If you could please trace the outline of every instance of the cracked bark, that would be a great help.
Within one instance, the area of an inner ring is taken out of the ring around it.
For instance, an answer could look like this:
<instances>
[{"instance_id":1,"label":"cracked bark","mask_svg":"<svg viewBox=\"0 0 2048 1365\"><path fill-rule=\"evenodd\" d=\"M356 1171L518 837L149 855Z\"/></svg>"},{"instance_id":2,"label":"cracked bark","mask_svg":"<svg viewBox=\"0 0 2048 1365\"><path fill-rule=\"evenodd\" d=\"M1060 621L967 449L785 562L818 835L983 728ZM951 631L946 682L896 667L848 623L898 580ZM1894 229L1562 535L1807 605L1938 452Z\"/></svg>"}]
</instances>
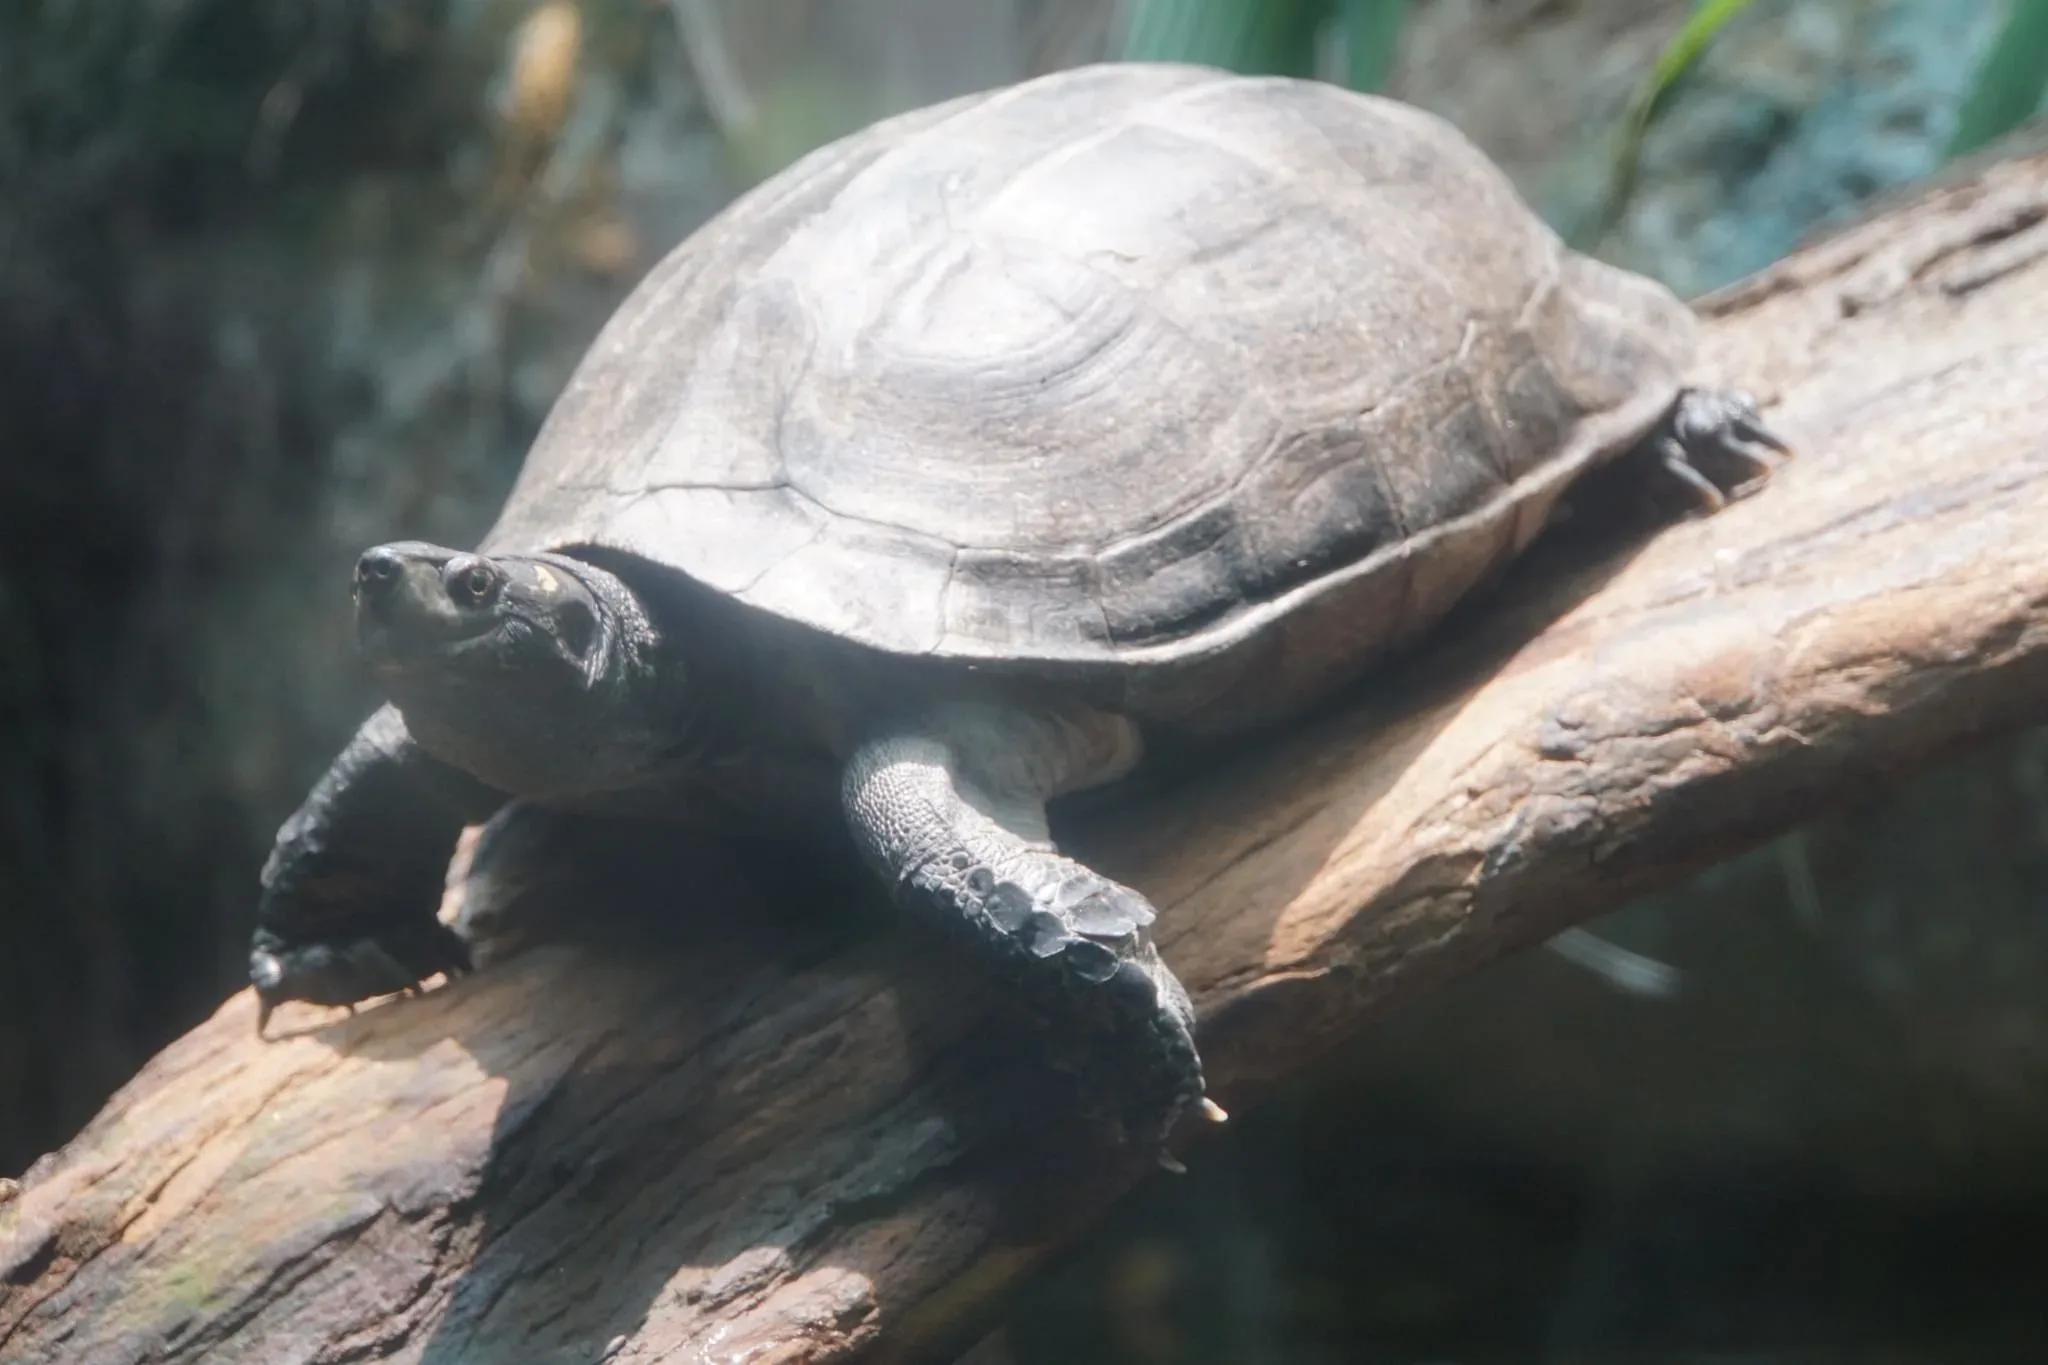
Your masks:
<instances>
[{"instance_id":1,"label":"cracked bark","mask_svg":"<svg viewBox=\"0 0 2048 1365\"><path fill-rule=\"evenodd\" d=\"M0 1195L0 1353L10 1362L270 1361L792 1361L939 1358L968 1346L1007 1287L1145 1173L1088 1156L1023 1034L929 950L844 912L858 882L611 828L529 820L494 840L467 897L495 961L475 979L345 1018L302 1012L288 1040L259 1046L246 993L161 1054L68 1146ZM1579 519L1356 702L1208 769L1072 823L1072 847L1160 902L1163 950L1197 996L1219 1097L1238 1106L1403 998L1804 820L1819 807L1979 738L2048 716L2048 153L1999 162L1857 226L1710 300L1704 378L1748 386L1803 454L1760 498L1623 542Z\"/></svg>"}]
</instances>

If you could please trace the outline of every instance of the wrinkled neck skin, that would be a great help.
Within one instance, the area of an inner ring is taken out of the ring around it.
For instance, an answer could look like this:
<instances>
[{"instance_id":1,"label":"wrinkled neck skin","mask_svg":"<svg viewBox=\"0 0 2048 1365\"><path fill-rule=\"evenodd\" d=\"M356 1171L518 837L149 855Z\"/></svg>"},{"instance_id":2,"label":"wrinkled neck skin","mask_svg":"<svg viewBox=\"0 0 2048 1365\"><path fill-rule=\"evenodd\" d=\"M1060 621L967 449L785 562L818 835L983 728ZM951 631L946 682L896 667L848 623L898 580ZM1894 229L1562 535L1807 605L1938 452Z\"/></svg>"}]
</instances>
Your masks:
<instances>
[{"instance_id":1,"label":"wrinkled neck skin","mask_svg":"<svg viewBox=\"0 0 2048 1365\"><path fill-rule=\"evenodd\" d=\"M533 647L542 627L531 622L514 622L508 631L429 666L380 673L379 679L416 741L430 754L513 796L566 801L630 790L689 763L705 732L705 705L682 641L663 631L642 599L616 575L575 558L544 556L546 565L574 576L596 606L597 632L580 664Z\"/></svg>"}]
</instances>

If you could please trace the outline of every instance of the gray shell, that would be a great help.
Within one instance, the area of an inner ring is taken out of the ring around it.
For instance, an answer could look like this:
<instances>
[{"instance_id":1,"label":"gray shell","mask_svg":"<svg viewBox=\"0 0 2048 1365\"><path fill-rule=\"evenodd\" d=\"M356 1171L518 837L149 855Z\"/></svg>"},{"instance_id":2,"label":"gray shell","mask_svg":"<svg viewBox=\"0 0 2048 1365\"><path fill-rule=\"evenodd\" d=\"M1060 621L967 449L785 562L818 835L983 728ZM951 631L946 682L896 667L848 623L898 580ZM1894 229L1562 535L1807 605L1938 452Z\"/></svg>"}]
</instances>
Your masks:
<instances>
[{"instance_id":1,"label":"gray shell","mask_svg":"<svg viewBox=\"0 0 2048 1365\"><path fill-rule=\"evenodd\" d=\"M1477 149L1446 123L1409 107L1319 84L1162 65L1104 65L1069 71L887 120L816 152L745 196L665 258L608 323L547 421L485 551L621 549L672 568L756 608L888 651L1051 667L1177 665L1235 655L1322 654L1331 668L1426 624L1534 534L1569 481L1644 433L1675 397L1696 336L1692 313L1660 286L1568 252Z\"/></svg>"}]
</instances>

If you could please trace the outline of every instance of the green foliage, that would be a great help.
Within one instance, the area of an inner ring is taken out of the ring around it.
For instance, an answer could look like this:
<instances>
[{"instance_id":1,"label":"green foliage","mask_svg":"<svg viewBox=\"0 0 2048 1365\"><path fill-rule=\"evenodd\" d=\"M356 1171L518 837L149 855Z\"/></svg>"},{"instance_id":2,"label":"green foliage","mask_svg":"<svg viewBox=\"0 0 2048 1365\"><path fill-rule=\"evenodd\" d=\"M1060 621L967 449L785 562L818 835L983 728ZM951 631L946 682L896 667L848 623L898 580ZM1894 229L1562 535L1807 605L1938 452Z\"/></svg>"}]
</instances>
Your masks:
<instances>
[{"instance_id":1,"label":"green foliage","mask_svg":"<svg viewBox=\"0 0 2048 1365\"><path fill-rule=\"evenodd\" d=\"M1347 83L1356 90L1377 91L1384 87L1398 51L1399 37L1410 9L1409 0L1341 0L1339 19L1344 36L1347 62Z\"/></svg>"},{"instance_id":2,"label":"green foliage","mask_svg":"<svg viewBox=\"0 0 2048 1365\"><path fill-rule=\"evenodd\" d=\"M1135 0L1122 46L1124 59L1197 62L1251 74L1317 75L1319 36L1334 24L1341 38L1348 85L1367 91L1385 86L1410 6L1407 0ZM1582 247L1603 237L1619 220L1636 188L1645 138L1672 97L1722 30L1751 7L1753 0L1695 0L1686 22L1664 47L1638 89L1616 133L1604 197L1576 237ZM2048 0L2010 0L2004 29L1981 64L1947 151L1951 157L1973 151L2012 130L2039 109L2048 90Z\"/></svg>"},{"instance_id":3,"label":"green foliage","mask_svg":"<svg viewBox=\"0 0 2048 1365\"><path fill-rule=\"evenodd\" d=\"M2004 28L1977 70L1975 81L1958 115L1958 123L1947 150L1951 158L1974 151L2017 127L2039 108L2048 85L2048 0L2011 0Z\"/></svg>"},{"instance_id":4,"label":"green foliage","mask_svg":"<svg viewBox=\"0 0 2048 1365\"><path fill-rule=\"evenodd\" d=\"M1665 46L1635 96L1622 125L1602 207L1595 218L1590 235L1596 239L1614 226L1632 196L1638 175L1643 142L1658 113L1724 27L1750 7L1753 0L1697 0L1684 25Z\"/></svg>"},{"instance_id":5,"label":"green foliage","mask_svg":"<svg viewBox=\"0 0 2048 1365\"><path fill-rule=\"evenodd\" d=\"M187 0L166 4L0 0L0 173L22 178L7 184L1 207L50 226L74 215L86 230L98 231L113 219L112 204L148 212L160 226L181 224L189 212L233 212L239 191L257 178L275 186L345 148L365 147L364 159L386 163L415 151L437 155L414 135L434 94L405 103L384 96L429 84L412 78L418 60L380 36L402 0L351 0L344 4L299 2L250 8L243 0ZM415 19L435 7L407 0L403 13ZM293 156L275 155L285 135L292 137Z\"/></svg>"},{"instance_id":6,"label":"green foliage","mask_svg":"<svg viewBox=\"0 0 2048 1365\"><path fill-rule=\"evenodd\" d=\"M1123 55L1128 60L1188 62L1210 65L1249 74L1308 76L1315 74L1317 32L1328 16L1329 0L1137 0L1124 38Z\"/></svg>"},{"instance_id":7,"label":"green foliage","mask_svg":"<svg viewBox=\"0 0 2048 1365\"><path fill-rule=\"evenodd\" d=\"M750 122L726 129L727 152L739 184L758 184L812 150L890 112L861 89L833 72L825 63L815 60L799 61L764 85L757 98L758 115Z\"/></svg>"},{"instance_id":8,"label":"green foliage","mask_svg":"<svg viewBox=\"0 0 2048 1365\"><path fill-rule=\"evenodd\" d=\"M1357 89L1379 89L1390 71L1409 0L1137 0L1125 34L1121 55L1128 60L1192 62L1252 74L1312 77L1318 73L1318 38L1330 25L1337 25L1343 40L1348 84Z\"/></svg>"}]
</instances>

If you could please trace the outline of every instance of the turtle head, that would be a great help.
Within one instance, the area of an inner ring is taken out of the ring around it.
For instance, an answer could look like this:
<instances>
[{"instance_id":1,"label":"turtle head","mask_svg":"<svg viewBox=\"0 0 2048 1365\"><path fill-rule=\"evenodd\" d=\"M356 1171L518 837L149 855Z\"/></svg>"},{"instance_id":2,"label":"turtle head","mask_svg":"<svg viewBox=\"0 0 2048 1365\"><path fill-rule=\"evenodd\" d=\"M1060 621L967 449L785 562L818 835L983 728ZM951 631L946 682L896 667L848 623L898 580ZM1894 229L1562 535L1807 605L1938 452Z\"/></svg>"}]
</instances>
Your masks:
<instances>
[{"instance_id":1,"label":"turtle head","mask_svg":"<svg viewBox=\"0 0 2048 1365\"><path fill-rule=\"evenodd\" d=\"M637 597L618 577L589 563L564 555L481 555L418 542L399 542L372 547L356 560L353 586L359 649L380 686L402 714L413 737L433 755L515 795L559 795L623 785L663 747L669 679L680 671L661 657L660 641Z\"/></svg>"},{"instance_id":2,"label":"turtle head","mask_svg":"<svg viewBox=\"0 0 2048 1365\"><path fill-rule=\"evenodd\" d=\"M379 678L423 669L588 674L605 624L604 602L567 559L555 556L484 556L418 542L400 542L373 547L358 558L353 577L359 648Z\"/></svg>"}]
</instances>

